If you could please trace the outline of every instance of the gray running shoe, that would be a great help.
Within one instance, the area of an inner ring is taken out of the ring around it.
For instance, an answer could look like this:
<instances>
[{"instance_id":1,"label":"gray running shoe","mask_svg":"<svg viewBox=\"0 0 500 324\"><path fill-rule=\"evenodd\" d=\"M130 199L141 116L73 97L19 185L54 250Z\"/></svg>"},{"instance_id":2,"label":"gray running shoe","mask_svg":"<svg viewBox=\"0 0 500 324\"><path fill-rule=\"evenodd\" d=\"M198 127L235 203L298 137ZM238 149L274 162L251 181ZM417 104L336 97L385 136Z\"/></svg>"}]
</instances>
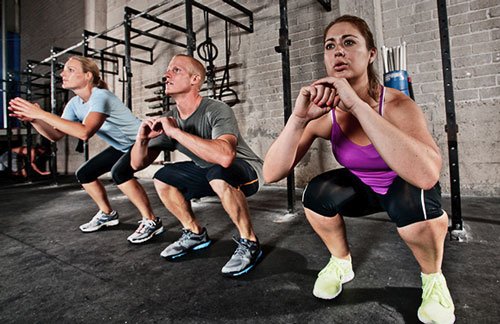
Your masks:
<instances>
[{"instance_id":1,"label":"gray running shoe","mask_svg":"<svg viewBox=\"0 0 500 324\"><path fill-rule=\"evenodd\" d=\"M206 229L204 227L201 234L196 234L189 230L183 228L181 237L176 241L168 246L162 251L160 255L168 260L172 260L176 258L180 257L191 251L202 249L208 247L212 242L207 233Z\"/></svg>"},{"instance_id":2,"label":"gray running shoe","mask_svg":"<svg viewBox=\"0 0 500 324\"><path fill-rule=\"evenodd\" d=\"M163 228L161 219L157 217L156 220L141 219L140 224L137 230L126 239L131 243L137 244L147 241L156 235L158 235L164 232L164 228Z\"/></svg>"},{"instance_id":3,"label":"gray running shoe","mask_svg":"<svg viewBox=\"0 0 500 324\"><path fill-rule=\"evenodd\" d=\"M84 224L79 227L82 232L93 232L98 230L105 225L106 227L118 225L119 223L118 217L119 217L118 213L113 210L110 214L106 214L100 210L95 215L90 222Z\"/></svg>"},{"instance_id":4,"label":"gray running shoe","mask_svg":"<svg viewBox=\"0 0 500 324\"><path fill-rule=\"evenodd\" d=\"M225 276L234 277L239 276L246 273L252 269L262 257L263 253L258 242L254 242L246 239L241 238L238 240L233 237L233 239L238 245L234 253L231 258L222 269L221 273Z\"/></svg>"}]
</instances>

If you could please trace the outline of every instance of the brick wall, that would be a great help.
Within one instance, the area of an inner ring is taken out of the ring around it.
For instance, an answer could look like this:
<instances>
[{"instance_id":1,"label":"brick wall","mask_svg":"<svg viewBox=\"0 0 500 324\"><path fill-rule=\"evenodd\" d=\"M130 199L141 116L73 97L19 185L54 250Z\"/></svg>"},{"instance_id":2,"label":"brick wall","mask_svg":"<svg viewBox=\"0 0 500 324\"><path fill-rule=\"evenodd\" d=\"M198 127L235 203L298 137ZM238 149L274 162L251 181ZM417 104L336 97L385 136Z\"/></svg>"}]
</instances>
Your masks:
<instances>
[{"instance_id":1,"label":"brick wall","mask_svg":"<svg viewBox=\"0 0 500 324\"><path fill-rule=\"evenodd\" d=\"M64 48L81 41L81 37L82 31L85 25L84 5L84 1L74 0L67 0L63 1L57 0L32 1L21 1L21 13L20 26L22 38L21 47L21 61L23 65L27 59L42 60L50 56L51 45Z\"/></svg>"},{"instance_id":2,"label":"brick wall","mask_svg":"<svg viewBox=\"0 0 500 324\"><path fill-rule=\"evenodd\" d=\"M321 38L324 27L341 13L359 14L367 19L377 35L378 45L395 46L406 40L408 44L408 70L412 77L416 100L421 106L429 122L429 128L443 152L444 162L441 180L444 193L449 193L449 179L441 63L436 0L365 0L366 8L354 7L344 0L332 1L333 10L327 13L316 0L289 0L288 5L291 46L292 100L301 87L324 75ZM456 108L459 136L460 180L463 195L499 196L500 192L499 151L500 51L500 6L497 1L480 0L472 1L450 0L448 8ZM230 28L231 42L231 63L240 63L240 68L230 71L231 80L239 81L240 85L233 87L242 102L233 107L241 129L251 147L262 157L283 127L283 111L281 57L273 48L278 45L279 17L278 1L246 0L238 2L254 12L254 33L249 33L234 27ZM142 118L151 111L144 99L154 96L151 90L145 90L144 85L158 81L173 54L186 51L182 48L138 36L133 42L154 47L154 65L133 62L133 111ZM304 186L311 177L323 171L337 166L326 141L317 141L296 169L297 186ZM106 21L108 27L116 25L123 19L123 6L143 10L161 1L138 1L115 0L107 2ZM210 36L220 51L215 66L222 66L225 60L224 24L216 18L210 17ZM243 18L220 1L210 0L198 1L238 20ZM179 7L159 17L185 27L184 9ZM198 44L205 39L203 15L195 8L194 23ZM72 35L69 26L75 26L64 18L62 26L52 21L53 31L46 31L53 37L64 38L63 30ZM185 43L185 37L174 32L158 29L157 34ZM373 13L369 13L370 4L381 13L381 26L373 26ZM107 78L117 95L121 97L121 84L117 78ZM137 19L133 26L147 29L151 24ZM43 2L33 1L31 8L40 13ZM123 30L119 28L109 34L114 37L123 38ZM148 177L154 168L141 174ZM116 47L115 52L123 52L123 47Z\"/></svg>"},{"instance_id":3,"label":"brick wall","mask_svg":"<svg viewBox=\"0 0 500 324\"><path fill-rule=\"evenodd\" d=\"M458 144L461 192L465 195L499 196L500 192L500 156L499 152L500 118L500 42L499 38L500 18L500 5L497 1L479 0L474 1L450 0L447 8L448 14L455 102L457 123L459 127ZM408 63L409 72L413 79L416 101L420 104L429 120L429 126L441 149L445 160L442 175L443 192L449 192L449 180L447 146L447 138L444 129L446 122L442 80L441 57L436 1L419 0L415 1L388 0L382 1L383 31L386 45L393 46L403 41L408 43Z\"/></svg>"}]
</instances>

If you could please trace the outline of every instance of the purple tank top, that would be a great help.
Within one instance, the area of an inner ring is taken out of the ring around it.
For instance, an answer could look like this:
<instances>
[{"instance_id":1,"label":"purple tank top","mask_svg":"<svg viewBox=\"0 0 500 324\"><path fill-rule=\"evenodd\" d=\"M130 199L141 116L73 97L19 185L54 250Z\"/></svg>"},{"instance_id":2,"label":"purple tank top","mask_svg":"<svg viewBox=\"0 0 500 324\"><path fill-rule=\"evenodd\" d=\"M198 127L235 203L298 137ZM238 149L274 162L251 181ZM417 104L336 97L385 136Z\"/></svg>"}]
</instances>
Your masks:
<instances>
[{"instance_id":1,"label":"purple tank top","mask_svg":"<svg viewBox=\"0 0 500 324\"><path fill-rule=\"evenodd\" d=\"M332 125L331 140L333 154L338 162L354 174L364 183L373 189L375 192L383 195L387 193L389 187L397 176L396 172L392 171L376 150L373 144L363 146L355 144L348 138L344 134L336 121L335 113L335 109L332 109ZM379 114L383 116L383 109L385 88L382 86L379 102Z\"/></svg>"}]
</instances>

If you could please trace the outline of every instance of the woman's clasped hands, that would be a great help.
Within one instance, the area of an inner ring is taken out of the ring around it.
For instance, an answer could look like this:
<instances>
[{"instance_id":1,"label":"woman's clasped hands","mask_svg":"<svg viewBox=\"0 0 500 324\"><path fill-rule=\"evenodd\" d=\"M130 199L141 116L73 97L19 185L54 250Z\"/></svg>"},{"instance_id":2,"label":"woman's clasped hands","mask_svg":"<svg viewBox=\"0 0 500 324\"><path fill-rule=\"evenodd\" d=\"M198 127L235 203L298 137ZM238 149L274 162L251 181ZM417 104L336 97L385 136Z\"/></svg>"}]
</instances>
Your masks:
<instances>
[{"instance_id":1,"label":"woman's clasped hands","mask_svg":"<svg viewBox=\"0 0 500 324\"><path fill-rule=\"evenodd\" d=\"M310 85L301 88L295 104L294 115L299 118L309 121L320 117L337 107L344 111L348 112L357 104L362 101L350 85L347 80L343 78L325 77L314 82Z\"/></svg>"}]
</instances>

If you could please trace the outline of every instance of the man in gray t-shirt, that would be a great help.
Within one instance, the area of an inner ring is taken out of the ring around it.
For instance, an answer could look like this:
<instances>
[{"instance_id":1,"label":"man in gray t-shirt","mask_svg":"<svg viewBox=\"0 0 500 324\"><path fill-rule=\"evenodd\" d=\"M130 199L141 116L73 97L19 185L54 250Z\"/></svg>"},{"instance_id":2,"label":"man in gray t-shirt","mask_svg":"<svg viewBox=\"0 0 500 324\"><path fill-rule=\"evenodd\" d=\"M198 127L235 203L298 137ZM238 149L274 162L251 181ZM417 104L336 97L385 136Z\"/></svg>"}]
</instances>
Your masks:
<instances>
[{"instance_id":1,"label":"man in gray t-shirt","mask_svg":"<svg viewBox=\"0 0 500 324\"><path fill-rule=\"evenodd\" d=\"M192 160L167 164L154 175L155 186L160 198L166 207L182 224L183 228L181 237L162 251L161 256L169 260L177 258L191 251L208 247L211 243L206 229L200 225L191 208L190 199L218 195L224 208L238 229L240 237L236 241L238 246L232 257L222 269L222 274L228 276L240 276L254 267L262 256L262 250L253 229L250 218L246 198L257 192L262 180L262 161L249 147L241 136L234 113L231 108L221 101L200 97L199 90L205 79L205 68L198 60L186 55L177 55L172 58L165 74L166 82L166 93L176 101L176 107L161 118L145 120L140 127L135 144L131 151L131 164L134 169L141 169L153 162L162 150L179 150Z\"/></svg>"}]
</instances>

